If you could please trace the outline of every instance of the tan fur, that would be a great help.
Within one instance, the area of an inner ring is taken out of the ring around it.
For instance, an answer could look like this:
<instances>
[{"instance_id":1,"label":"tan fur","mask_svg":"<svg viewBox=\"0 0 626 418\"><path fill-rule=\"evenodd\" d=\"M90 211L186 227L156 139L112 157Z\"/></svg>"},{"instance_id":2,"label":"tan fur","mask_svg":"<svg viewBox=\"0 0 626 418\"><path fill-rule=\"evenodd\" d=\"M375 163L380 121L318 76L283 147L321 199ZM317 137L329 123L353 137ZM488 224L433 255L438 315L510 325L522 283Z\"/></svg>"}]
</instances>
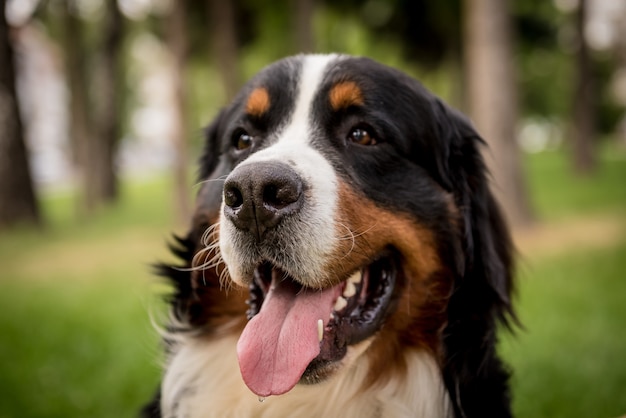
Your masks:
<instances>
[{"instance_id":1,"label":"tan fur","mask_svg":"<svg viewBox=\"0 0 626 418\"><path fill-rule=\"evenodd\" d=\"M384 209L337 178L332 165L308 141L311 107L328 61L326 57L307 60L292 120L272 145L253 154L241 166L261 161L289 160L297 172L313 186L309 191L309 215L293 233L298 240L289 250L304 262L291 266L290 274L307 286L321 288L335 285L356 271L368 265L389 246L400 252L402 263L396 285L400 294L383 327L367 340L350 347L336 372L325 381L314 385L298 385L286 394L261 401L245 386L238 367L236 345L245 321L245 292L232 291L223 297L218 276L229 276L235 283L247 284L252 276L252 271L237 271L247 264L242 249L236 246L235 227L222 217L219 227L207 235L208 248L194 261L207 269L194 272L194 287L198 294L193 302L202 306L197 323L205 325L210 332L191 335L177 334L162 385L161 414L169 418L244 418L318 417L329 418L443 418L452 416L449 397L439 373L441 332L446 322L445 308L452 285L436 276L445 268L439 258L433 232L409 215ZM353 81L342 81L332 86L328 98L330 106L336 111L364 104L363 92ZM270 110L270 97L266 88L257 86L248 97L244 110L251 116L260 117ZM210 220L216 208L210 207L206 216ZM210 245L219 235L219 247ZM207 274L213 274L212 280L205 280Z\"/></svg>"},{"instance_id":2,"label":"tan fur","mask_svg":"<svg viewBox=\"0 0 626 418\"><path fill-rule=\"evenodd\" d=\"M237 333L232 334L216 339L188 337L181 341L177 350L172 356L163 383L162 415L169 418L248 418L315 417L340 418L441 418L451 416L450 406L443 383L434 359L424 351L413 351L404 354L406 366L405 378L397 377L390 380L383 385L364 389L364 383L368 370L367 356L361 355L360 351L367 351L368 342L350 348L341 371L326 382L311 386L299 385L285 395L267 398L262 402L246 388L241 378L236 357Z\"/></svg>"},{"instance_id":3,"label":"tan fur","mask_svg":"<svg viewBox=\"0 0 626 418\"><path fill-rule=\"evenodd\" d=\"M365 103L361 89L357 85L357 84L351 81L344 81L334 85L330 91L329 95L329 99L332 109L336 111L345 109L351 106L361 106Z\"/></svg>"},{"instance_id":4,"label":"tan fur","mask_svg":"<svg viewBox=\"0 0 626 418\"><path fill-rule=\"evenodd\" d=\"M409 347L417 347L432 354L433 358L440 360L441 335L447 320L445 308L452 288L452 281L445 281L437 277L437 273L445 270L437 254L434 238L431 231L403 213L380 208L367 198L359 194L344 183L339 183L339 208L340 226L337 235L348 228L352 231L351 239L339 240L341 248L335 249L336 258L326 268L341 275L346 275L354 265L358 266L369 262L387 247L391 245L403 254L403 282L395 285L403 287L395 312L390 315L368 353L371 371L367 381L374 383L388 379L402 373L405 367L401 354Z\"/></svg>"},{"instance_id":5,"label":"tan fur","mask_svg":"<svg viewBox=\"0 0 626 418\"><path fill-rule=\"evenodd\" d=\"M392 245L406 255L405 260L408 264L407 268L416 275L415 280L424 278L441 268L431 231L417 223L409 217L399 212L393 213L378 207L370 200L358 194L345 183L339 182L338 187L338 218L336 222L336 245L333 251L334 256L327 261L324 270L332 273L326 286L333 285L349 276L353 269L368 264L386 247Z\"/></svg>"},{"instance_id":6,"label":"tan fur","mask_svg":"<svg viewBox=\"0 0 626 418\"><path fill-rule=\"evenodd\" d=\"M270 107L270 99L269 94L266 88L262 87L258 87L252 91L248 98L246 105L246 113L252 116L260 117L268 111Z\"/></svg>"}]
</instances>

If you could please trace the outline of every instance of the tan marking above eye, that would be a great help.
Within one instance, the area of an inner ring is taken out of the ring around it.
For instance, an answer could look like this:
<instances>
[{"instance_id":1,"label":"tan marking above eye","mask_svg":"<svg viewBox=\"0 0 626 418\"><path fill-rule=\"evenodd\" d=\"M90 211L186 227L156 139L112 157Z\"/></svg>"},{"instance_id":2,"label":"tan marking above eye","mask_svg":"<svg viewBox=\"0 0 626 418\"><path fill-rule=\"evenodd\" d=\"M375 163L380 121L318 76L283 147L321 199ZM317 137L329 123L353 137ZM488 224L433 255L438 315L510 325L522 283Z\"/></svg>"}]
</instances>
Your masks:
<instances>
[{"instance_id":1,"label":"tan marking above eye","mask_svg":"<svg viewBox=\"0 0 626 418\"><path fill-rule=\"evenodd\" d=\"M357 84L351 81L344 81L336 84L332 87L329 93L329 98L332 109L336 111L346 109L351 106L362 106L364 103L363 93Z\"/></svg>"},{"instance_id":2,"label":"tan marking above eye","mask_svg":"<svg viewBox=\"0 0 626 418\"><path fill-rule=\"evenodd\" d=\"M255 117L259 117L265 114L269 110L270 106L270 99L268 91L265 87L256 87L251 93L248 98L245 109L248 114Z\"/></svg>"}]
</instances>

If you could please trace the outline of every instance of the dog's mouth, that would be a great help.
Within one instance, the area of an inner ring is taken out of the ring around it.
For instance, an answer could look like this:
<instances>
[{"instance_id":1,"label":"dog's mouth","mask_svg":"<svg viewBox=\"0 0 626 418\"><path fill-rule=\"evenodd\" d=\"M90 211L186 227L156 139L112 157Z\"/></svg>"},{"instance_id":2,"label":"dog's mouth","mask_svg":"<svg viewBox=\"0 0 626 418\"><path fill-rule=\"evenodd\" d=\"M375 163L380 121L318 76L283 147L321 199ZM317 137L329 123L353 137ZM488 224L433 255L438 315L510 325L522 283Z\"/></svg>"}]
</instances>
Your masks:
<instances>
[{"instance_id":1,"label":"dog's mouth","mask_svg":"<svg viewBox=\"0 0 626 418\"><path fill-rule=\"evenodd\" d=\"M360 268L336 286L320 290L301 285L284 271L269 262L263 262L255 269L254 278L249 287L248 314L249 321L240 338L237 349L241 372L247 386L259 396L280 395L290 390L298 383L316 383L324 379L338 368L349 346L363 341L380 329L393 305L399 267L399 257L390 249L368 265Z\"/></svg>"}]
</instances>

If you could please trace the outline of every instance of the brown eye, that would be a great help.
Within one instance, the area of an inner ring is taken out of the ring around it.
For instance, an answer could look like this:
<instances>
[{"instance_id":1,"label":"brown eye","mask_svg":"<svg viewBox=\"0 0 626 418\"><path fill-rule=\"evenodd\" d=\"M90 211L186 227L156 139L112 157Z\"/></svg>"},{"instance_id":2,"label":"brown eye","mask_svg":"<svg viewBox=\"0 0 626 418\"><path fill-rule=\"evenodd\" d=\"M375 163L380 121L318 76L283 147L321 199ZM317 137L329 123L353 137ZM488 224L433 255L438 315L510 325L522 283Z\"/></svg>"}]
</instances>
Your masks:
<instances>
[{"instance_id":1,"label":"brown eye","mask_svg":"<svg viewBox=\"0 0 626 418\"><path fill-rule=\"evenodd\" d=\"M348 136L348 140L355 143L362 145L376 145L376 140L370 133L367 129L361 128L353 128L350 132Z\"/></svg>"},{"instance_id":2,"label":"brown eye","mask_svg":"<svg viewBox=\"0 0 626 418\"><path fill-rule=\"evenodd\" d=\"M234 145L237 150L243 150L249 148L252 144L254 138L245 131L241 130L236 132L233 138Z\"/></svg>"}]
</instances>

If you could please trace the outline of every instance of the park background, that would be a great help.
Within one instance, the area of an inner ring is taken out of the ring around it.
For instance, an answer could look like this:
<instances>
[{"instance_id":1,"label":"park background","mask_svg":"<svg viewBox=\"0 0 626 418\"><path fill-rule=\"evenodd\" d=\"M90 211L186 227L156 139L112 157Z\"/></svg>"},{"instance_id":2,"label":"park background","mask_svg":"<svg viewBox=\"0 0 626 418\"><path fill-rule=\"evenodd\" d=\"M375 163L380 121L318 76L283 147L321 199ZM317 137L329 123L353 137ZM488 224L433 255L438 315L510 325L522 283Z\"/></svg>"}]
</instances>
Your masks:
<instances>
[{"instance_id":1,"label":"park background","mask_svg":"<svg viewBox=\"0 0 626 418\"><path fill-rule=\"evenodd\" d=\"M617 417L626 415L626 2L615 0L236 0L0 0L0 335L0 417L133 417L157 389L163 358L154 323L163 322L168 285L150 273L150 263L172 259L165 246L173 233L184 233L198 180L194 168L202 143L202 130L245 80L273 60L299 52L340 52L369 56L412 74L438 95L470 116L493 150L487 155L498 195L512 225L519 254L516 303L522 326L512 334L503 331L499 348L513 371L512 388L514 410L517 417Z\"/></svg>"}]
</instances>

